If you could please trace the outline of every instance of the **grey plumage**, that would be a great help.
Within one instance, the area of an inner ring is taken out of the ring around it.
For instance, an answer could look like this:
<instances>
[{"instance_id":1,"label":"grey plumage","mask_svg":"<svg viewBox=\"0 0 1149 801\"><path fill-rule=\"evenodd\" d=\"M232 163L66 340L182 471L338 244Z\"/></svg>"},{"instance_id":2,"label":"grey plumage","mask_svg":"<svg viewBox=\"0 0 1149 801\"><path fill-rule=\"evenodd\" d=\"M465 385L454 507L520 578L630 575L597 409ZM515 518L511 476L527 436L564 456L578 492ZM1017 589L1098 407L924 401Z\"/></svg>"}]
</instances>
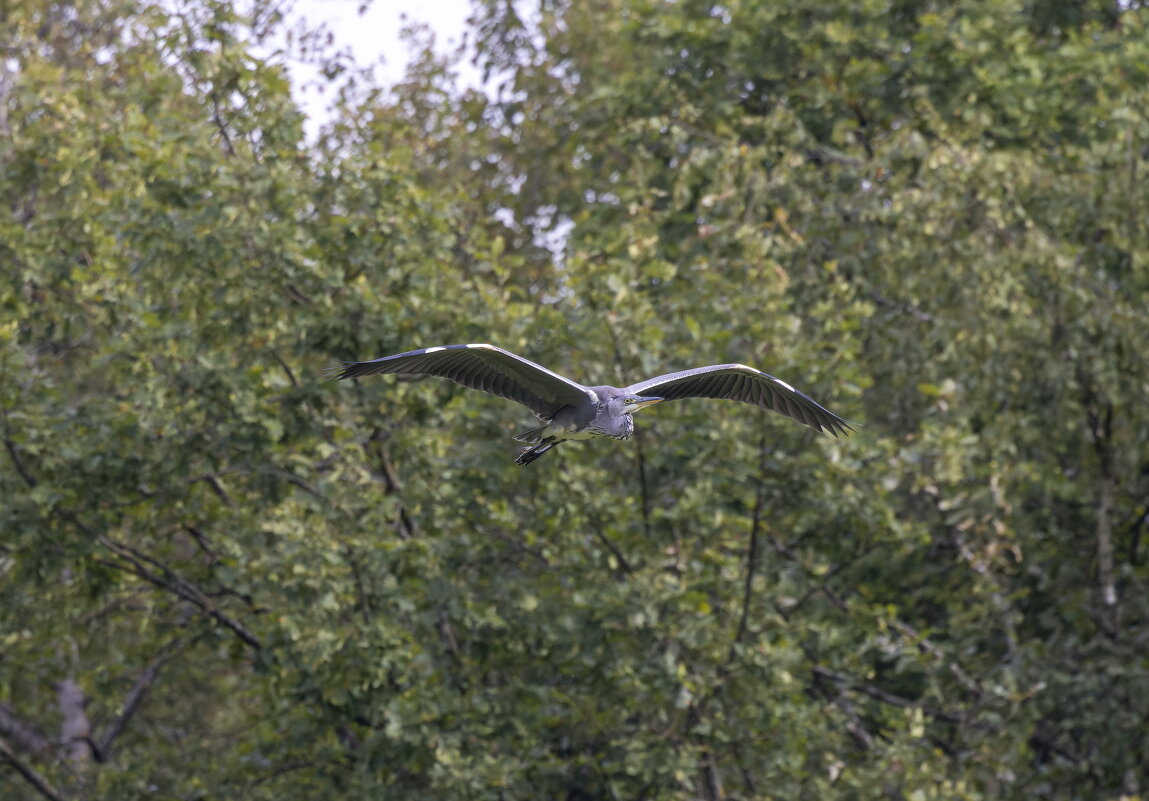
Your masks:
<instances>
[{"instance_id":1,"label":"grey plumage","mask_svg":"<svg viewBox=\"0 0 1149 801\"><path fill-rule=\"evenodd\" d=\"M625 389L636 394L655 394L669 400L694 397L734 400L754 405L786 416L820 431L824 429L835 436L849 434L852 429L846 421L824 408L808 396L780 379L742 364L724 364L695 368L667 374L633 384Z\"/></svg>"},{"instance_id":2,"label":"grey plumage","mask_svg":"<svg viewBox=\"0 0 1149 801\"><path fill-rule=\"evenodd\" d=\"M847 435L852 431L850 424L786 382L742 364L711 365L663 375L620 388L609 386L584 386L510 352L486 343L425 348L369 361L345 363L332 371L335 379L355 378L382 373L437 376L523 404L545 423L515 438L532 444L515 461L527 465L562 441L596 437L627 438L633 431L632 413L657 402L694 397L726 399L743 402L782 414L819 431Z\"/></svg>"}]
</instances>

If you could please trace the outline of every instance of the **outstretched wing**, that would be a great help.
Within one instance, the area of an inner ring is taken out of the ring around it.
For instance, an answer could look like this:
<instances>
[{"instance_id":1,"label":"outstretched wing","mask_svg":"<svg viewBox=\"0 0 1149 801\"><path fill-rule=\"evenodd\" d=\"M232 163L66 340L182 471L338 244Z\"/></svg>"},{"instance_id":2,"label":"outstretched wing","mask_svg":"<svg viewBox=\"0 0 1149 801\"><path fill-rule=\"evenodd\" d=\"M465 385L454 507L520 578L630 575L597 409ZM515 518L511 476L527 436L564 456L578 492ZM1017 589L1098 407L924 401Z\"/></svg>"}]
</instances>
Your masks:
<instances>
[{"instance_id":1,"label":"outstretched wing","mask_svg":"<svg viewBox=\"0 0 1149 801\"><path fill-rule=\"evenodd\" d=\"M726 399L752 404L784 415L820 431L826 430L836 437L840 434L847 435L853 430L847 421L825 409L808 396L781 380L753 368L740 364L724 364L701 367L667 374L636 383L626 388L627 392L639 395L657 396L672 400L692 397Z\"/></svg>"},{"instance_id":2,"label":"outstretched wing","mask_svg":"<svg viewBox=\"0 0 1149 801\"><path fill-rule=\"evenodd\" d=\"M490 393L522 404L542 418L549 421L560 408L599 401L594 392L537 364L500 348L487 344L460 344L426 348L363 362L345 362L344 366L335 368L332 377L338 379L354 378L383 373L438 376L474 389Z\"/></svg>"}]
</instances>

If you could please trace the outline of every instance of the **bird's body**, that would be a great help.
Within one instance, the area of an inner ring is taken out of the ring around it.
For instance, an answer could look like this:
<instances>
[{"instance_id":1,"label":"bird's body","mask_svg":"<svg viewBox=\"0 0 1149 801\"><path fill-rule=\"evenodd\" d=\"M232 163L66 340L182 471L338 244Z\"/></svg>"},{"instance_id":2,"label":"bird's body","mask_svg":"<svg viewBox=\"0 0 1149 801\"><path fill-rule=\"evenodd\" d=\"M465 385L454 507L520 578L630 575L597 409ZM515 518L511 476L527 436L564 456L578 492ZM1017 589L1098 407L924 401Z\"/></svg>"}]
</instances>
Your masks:
<instances>
[{"instance_id":1,"label":"bird's body","mask_svg":"<svg viewBox=\"0 0 1149 801\"><path fill-rule=\"evenodd\" d=\"M729 399L749 403L787 416L820 431L825 430L836 436L850 433L849 424L782 380L742 364L711 365L659 376L622 388L608 386L584 386L503 349L485 343L426 348L363 362L348 362L336 370L334 377L339 379L359 377L379 373L437 376L523 404L545 423L515 437L530 444L515 461L526 465L563 441L603 437L626 440L634 431L633 412L662 401L693 397Z\"/></svg>"},{"instance_id":2,"label":"bird's body","mask_svg":"<svg viewBox=\"0 0 1149 801\"><path fill-rule=\"evenodd\" d=\"M521 464L528 464L559 443L568 440L583 440L602 437L623 440L629 438L634 430L633 413L640 408L660 402L662 398L653 398L630 395L623 390L608 386L588 387L600 400L596 403L581 404L574 407L563 407L553 418L542 426L518 435L514 439L533 445L520 453L515 462Z\"/></svg>"},{"instance_id":3,"label":"bird's body","mask_svg":"<svg viewBox=\"0 0 1149 801\"><path fill-rule=\"evenodd\" d=\"M567 439L588 439L596 437L607 437L615 439L626 439L634 432L633 418L630 413L614 414L607 402L618 389L607 386L597 386L588 388L601 400L596 404L573 407L565 407L559 411L546 427L549 432L562 436Z\"/></svg>"}]
</instances>

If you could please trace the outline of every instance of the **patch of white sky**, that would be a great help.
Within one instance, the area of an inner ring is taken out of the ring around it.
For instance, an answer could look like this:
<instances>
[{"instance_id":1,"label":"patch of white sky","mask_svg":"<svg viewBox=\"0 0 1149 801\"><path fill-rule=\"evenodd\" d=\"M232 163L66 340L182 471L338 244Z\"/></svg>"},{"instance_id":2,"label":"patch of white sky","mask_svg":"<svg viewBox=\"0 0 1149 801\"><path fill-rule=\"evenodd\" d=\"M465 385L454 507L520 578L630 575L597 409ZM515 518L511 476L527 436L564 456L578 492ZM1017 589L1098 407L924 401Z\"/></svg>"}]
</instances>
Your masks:
<instances>
[{"instance_id":1,"label":"patch of white sky","mask_svg":"<svg viewBox=\"0 0 1149 801\"><path fill-rule=\"evenodd\" d=\"M353 69L371 69L378 86L391 87L402 81L412 60L416 55L401 34L410 25L424 25L433 34L435 55L450 59L452 71L456 73L456 90L478 89L490 91L490 84L484 85L480 70L472 64L467 22L472 13L471 0L294 0L288 20L288 28L302 21L309 28L321 23L331 33L333 49L346 51ZM307 118L306 127L308 138L314 140L322 126L332 119L335 94L331 83L322 76L319 65L292 58L288 63L295 96ZM574 223L567 219L554 219L553 208L543 210L538 219L527 222L537 244L549 250L560 264ZM518 228L512 211L501 208L494 214L507 227ZM529 21L532 15L526 7L523 16Z\"/></svg>"},{"instance_id":2,"label":"patch of white sky","mask_svg":"<svg viewBox=\"0 0 1149 801\"><path fill-rule=\"evenodd\" d=\"M291 7L288 24L301 21L312 27L321 24L331 33L333 48L348 53L353 69L371 69L379 85L390 87L402 81L414 54L402 36L403 30L412 25L425 25L434 36L434 49L437 55L445 57L455 54L465 45L468 22L472 10L470 0L295 0ZM322 75L318 65L294 60L289 64L296 98L307 116L309 136L313 138L318 129L331 118L332 86ZM458 89L482 88L482 77L465 56L451 66L458 73Z\"/></svg>"}]
</instances>

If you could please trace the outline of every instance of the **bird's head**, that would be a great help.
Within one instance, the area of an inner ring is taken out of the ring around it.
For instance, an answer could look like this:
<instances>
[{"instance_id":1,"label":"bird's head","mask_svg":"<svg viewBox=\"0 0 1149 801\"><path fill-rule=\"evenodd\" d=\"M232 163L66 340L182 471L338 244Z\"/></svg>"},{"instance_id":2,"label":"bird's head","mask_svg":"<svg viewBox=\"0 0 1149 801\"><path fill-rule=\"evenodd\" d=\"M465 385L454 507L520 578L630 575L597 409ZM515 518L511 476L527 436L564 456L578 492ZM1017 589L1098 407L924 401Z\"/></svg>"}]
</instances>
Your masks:
<instances>
[{"instance_id":1,"label":"bird's head","mask_svg":"<svg viewBox=\"0 0 1149 801\"><path fill-rule=\"evenodd\" d=\"M610 412L615 416L624 414L630 415L642 409L665 400L661 397L646 396L638 395L618 390L607 398L607 405Z\"/></svg>"}]
</instances>

